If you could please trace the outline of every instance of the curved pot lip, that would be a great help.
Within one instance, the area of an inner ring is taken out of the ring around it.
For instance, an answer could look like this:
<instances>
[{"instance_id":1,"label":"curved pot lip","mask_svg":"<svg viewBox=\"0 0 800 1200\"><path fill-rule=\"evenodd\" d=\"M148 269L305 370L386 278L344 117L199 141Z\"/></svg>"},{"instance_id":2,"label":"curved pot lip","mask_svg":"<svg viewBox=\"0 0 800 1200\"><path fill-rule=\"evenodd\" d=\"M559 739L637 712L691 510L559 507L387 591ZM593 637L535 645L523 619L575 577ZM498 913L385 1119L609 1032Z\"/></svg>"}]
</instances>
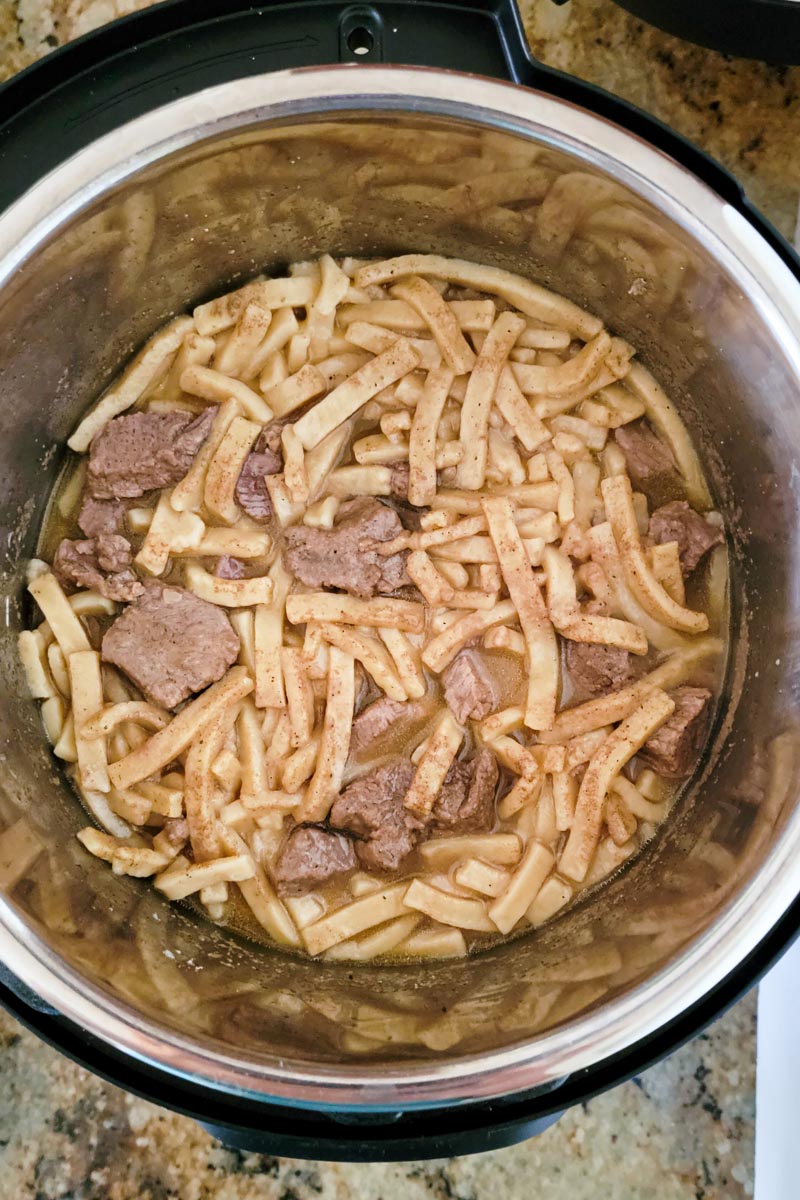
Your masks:
<instances>
[{"instance_id":1,"label":"curved pot lip","mask_svg":"<svg viewBox=\"0 0 800 1200\"><path fill-rule=\"evenodd\" d=\"M769 324L800 384L800 282L749 221L684 167L636 136L583 108L532 89L438 69L346 65L285 71L250 77L204 90L149 113L94 142L53 171L0 217L0 287L52 231L100 195L175 151L230 131L268 122L359 112L369 115L393 111L450 118L535 138L570 152L638 192L712 252L724 271L735 280ZM730 975L739 962L760 944L800 892L800 812L791 817L757 874L706 930L669 965L624 996L535 1039L488 1053L389 1067L288 1065L284 1059L225 1053L160 1027L75 973L36 936L7 899L0 900L0 956L34 992L96 1038L173 1075L233 1094L315 1109L381 1110L465 1103L543 1087L616 1054L668 1024Z\"/></svg>"}]
</instances>

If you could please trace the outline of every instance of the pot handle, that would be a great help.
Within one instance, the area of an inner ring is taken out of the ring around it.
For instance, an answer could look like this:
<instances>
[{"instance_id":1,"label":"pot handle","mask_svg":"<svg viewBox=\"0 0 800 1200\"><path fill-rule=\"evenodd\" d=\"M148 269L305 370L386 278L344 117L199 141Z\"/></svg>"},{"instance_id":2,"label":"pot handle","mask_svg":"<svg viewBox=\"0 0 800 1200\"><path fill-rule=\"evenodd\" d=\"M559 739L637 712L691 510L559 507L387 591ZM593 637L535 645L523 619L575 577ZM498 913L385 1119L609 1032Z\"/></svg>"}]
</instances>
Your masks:
<instances>
[{"instance_id":1,"label":"pot handle","mask_svg":"<svg viewBox=\"0 0 800 1200\"><path fill-rule=\"evenodd\" d=\"M551 71L531 58L516 0L415 0L414 4L395 0L377 0L373 3L346 3L337 5L338 61L364 64L380 62L460 70L533 86L550 75ZM313 23L316 12L325 13L308 3L303 18ZM318 45L322 49L325 40L321 35ZM321 56L315 56L317 61L327 61Z\"/></svg>"}]
</instances>

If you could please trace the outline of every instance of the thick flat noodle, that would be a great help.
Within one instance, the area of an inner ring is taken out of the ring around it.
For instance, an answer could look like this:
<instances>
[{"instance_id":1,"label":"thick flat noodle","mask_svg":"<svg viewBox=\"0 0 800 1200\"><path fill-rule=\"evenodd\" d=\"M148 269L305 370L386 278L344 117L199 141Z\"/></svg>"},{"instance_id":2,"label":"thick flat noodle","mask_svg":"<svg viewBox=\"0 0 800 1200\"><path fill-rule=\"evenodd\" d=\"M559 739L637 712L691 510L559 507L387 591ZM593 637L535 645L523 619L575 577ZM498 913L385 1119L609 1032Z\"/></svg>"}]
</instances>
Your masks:
<instances>
[{"instance_id":1,"label":"thick flat noodle","mask_svg":"<svg viewBox=\"0 0 800 1200\"><path fill-rule=\"evenodd\" d=\"M720 654L723 644L716 638L700 639L686 649L674 651L656 667L636 681L608 694L562 710L558 715L551 730L541 735L540 740L552 743L579 737L626 718L641 702L648 692L654 688L670 689L688 678L699 664Z\"/></svg>"},{"instance_id":2,"label":"thick flat noodle","mask_svg":"<svg viewBox=\"0 0 800 1200\"><path fill-rule=\"evenodd\" d=\"M111 420L135 404L148 389L167 371L172 360L183 340L191 332L192 324L190 318L182 317L176 319L161 330L150 340L130 364L118 381L107 391L98 404L83 420L68 441L69 448L80 453L86 451L95 435Z\"/></svg>"},{"instance_id":3,"label":"thick flat noodle","mask_svg":"<svg viewBox=\"0 0 800 1200\"><path fill-rule=\"evenodd\" d=\"M525 722L530 729L548 730L554 722L559 678L559 659L557 638L542 595L514 520L513 507L508 499L484 500L483 506L492 540L495 546L502 573L526 640L526 663L529 677Z\"/></svg>"},{"instance_id":4,"label":"thick flat noodle","mask_svg":"<svg viewBox=\"0 0 800 1200\"><path fill-rule=\"evenodd\" d=\"M360 287L388 282L413 274L437 277L462 286L501 296L526 314L546 324L565 327L578 337L591 338L601 330L602 322L565 299L521 277L500 269L480 265L458 259L450 259L435 255L421 255L409 254L360 268L356 273L355 282Z\"/></svg>"},{"instance_id":5,"label":"thick flat noodle","mask_svg":"<svg viewBox=\"0 0 800 1200\"><path fill-rule=\"evenodd\" d=\"M326 817L341 787L349 749L355 697L354 658L335 647L331 647L329 653L330 660L325 717L316 768L298 813L298 819L306 821L320 821Z\"/></svg>"},{"instance_id":6,"label":"thick flat noodle","mask_svg":"<svg viewBox=\"0 0 800 1200\"><path fill-rule=\"evenodd\" d=\"M699 633L708 629L708 619L705 614L692 611L675 601L653 575L652 569L643 551L633 502L630 480L625 476L613 476L604 480L601 487L609 521L614 533L627 582L641 604L651 616L680 631Z\"/></svg>"},{"instance_id":7,"label":"thick flat noodle","mask_svg":"<svg viewBox=\"0 0 800 1200\"><path fill-rule=\"evenodd\" d=\"M243 667L233 667L225 676L182 710L166 728L158 732L136 749L109 767L109 775L112 785L117 788L125 788L157 773L186 749L202 729L220 713L252 692L252 681Z\"/></svg>"},{"instance_id":8,"label":"thick flat noodle","mask_svg":"<svg viewBox=\"0 0 800 1200\"><path fill-rule=\"evenodd\" d=\"M579 881L585 877L598 842L603 814L603 802L612 781L626 763L670 716L675 708L675 703L668 694L655 688L643 700L639 707L626 717L600 747L590 762L580 786L572 829L558 863L559 871L569 878Z\"/></svg>"}]
</instances>

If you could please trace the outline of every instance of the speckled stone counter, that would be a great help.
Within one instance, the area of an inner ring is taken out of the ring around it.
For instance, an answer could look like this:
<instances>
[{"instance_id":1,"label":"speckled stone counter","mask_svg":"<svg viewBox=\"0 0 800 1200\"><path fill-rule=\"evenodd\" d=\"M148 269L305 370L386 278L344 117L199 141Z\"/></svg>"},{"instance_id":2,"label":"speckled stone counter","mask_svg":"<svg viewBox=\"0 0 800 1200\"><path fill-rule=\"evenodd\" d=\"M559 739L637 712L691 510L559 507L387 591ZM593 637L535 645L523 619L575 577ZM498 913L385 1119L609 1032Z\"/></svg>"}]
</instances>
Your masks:
<instances>
[{"instance_id":1,"label":"speckled stone counter","mask_svg":"<svg viewBox=\"0 0 800 1200\"><path fill-rule=\"evenodd\" d=\"M0 1197L4 1200L491 1200L742 1200L753 1191L755 998L751 995L689 1045L629 1083L566 1114L559 1123L538 1138L509 1149L466 1158L394 1165L350 1165L307 1163L227 1150L192 1123L94 1078L49 1049L0 1012Z\"/></svg>"},{"instance_id":2,"label":"speckled stone counter","mask_svg":"<svg viewBox=\"0 0 800 1200\"><path fill-rule=\"evenodd\" d=\"M753 1192L756 997L752 993L700 1037L633 1081L570 1112L544 1135L519 1147L463 1159L414 1164L352 1166L296 1162L227 1151L190 1122L108 1086L65 1060L0 1012L0 1200L351 1200L536 1200L739 1200ZM741 178L751 195L786 235L795 233L800 187L800 72L727 59L653 31L604 0L573 0L560 9L547 0L523 0L523 13L532 48L541 59L609 89L651 111L716 155ZM9 76L59 44L109 20L147 5L148 0L0 0L0 79Z\"/></svg>"}]
</instances>

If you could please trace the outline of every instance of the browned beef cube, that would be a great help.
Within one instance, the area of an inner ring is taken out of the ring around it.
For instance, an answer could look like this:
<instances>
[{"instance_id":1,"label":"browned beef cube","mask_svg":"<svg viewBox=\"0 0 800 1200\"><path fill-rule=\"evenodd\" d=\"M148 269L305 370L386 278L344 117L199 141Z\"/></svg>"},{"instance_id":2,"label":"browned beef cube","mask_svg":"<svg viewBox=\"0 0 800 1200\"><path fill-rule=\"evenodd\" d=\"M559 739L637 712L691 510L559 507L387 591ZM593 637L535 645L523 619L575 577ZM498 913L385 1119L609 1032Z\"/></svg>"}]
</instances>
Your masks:
<instances>
[{"instance_id":1,"label":"browned beef cube","mask_svg":"<svg viewBox=\"0 0 800 1200\"><path fill-rule=\"evenodd\" d=\"M402 722L405 727L409 727L413 722L420 721L426 714L426 706L421 700L397 701L383 696L367 706L354 719L351 732L350 751L354 754L365 748L373 747L389 731Z\"/></svg>"},{"instance_id":2,"label":"browned beef cube","mask_svg":"<svg viewBox=\"0 0 800 1200\"><path fill-rule=\"evenodd\" d=\"M634 486L648 494L676 480L677 475L674 461L670 450L644 419L616 428L614 436L625 456L628 472Z\"/></svg>"},{"instance_id":3,"label":"browned beef cube","mask_svg":"<svg viewBox=\"0 0 800 1200\"><path fill-rule=\"evenodd\" d=\"M234 580L235 579L241 579L245 577L245 567L241 560L229 555L223 555L218 558L214 570L214 574L219 578Z\"/></svg>"},{"instance_id":4,"label":"browned beef cube","mask_svg":"<svg viewBox=\"0 0 800 1200\"><path fill-rule=\"evenodd\" d=\"M456 761L449 770L432 812L432 824L436 829L457 834L491 830L495 822L495 797L499 776L498 763L493 753L484 746L468 762Z\"/></svg>"},{"instance_id":5,"label":"browned beef cube","mask_svg":"<svg viewBox=\"0 0 800 1200\"><path fill-rule=\"evenodd\" d=\"M103 638L102 657L122 670L151 701L170 709L220 678L236 659L239 651L239 640L224 611L179 587L169 587L153 581L147 584L144 593L119 616Z\"/></svg>"},{"instance_id":6,"label":"browned beef cube","mask_svg":"<svg viewBox=\"0 0 800 1200\"><path fill-rule=\"evenodd\" d=\"M117 500L98 500L87 494L83 499L78 518L78 525L87 538L91 538L104 534L122 534L127 506L124 502Z\"/></svg>"},{"instance_id":7,"label":"browned beef cube","mask_svg":"<svg viewBox=\"0 0 800 1200\"><path fill-rule=\"evenodd\" d=\"M711 549L724 542L724 535L721 528L710 523L684 500L667 503L655 510L650 518L648 533L651 539L659 545L677 541L682 571L685 577L692 573L702 559Z\"/></svg>"},{"instance_id":8,"label":"browned beef cube","mask_svg":"<svg viewBox=\"0 0 800 1200\"><path fill-rule=\"evenodd\" d=\"M280 428L285 422L273 422L261 432L252 450L244 462L236 487L236 499L242 509L255 520L265 520L272 514L271 499L265 481L266 476L280 473L283 465L281 451Z\"/></svg>"},{"instance_id":9,"label":"browned beef cube","mask_svg":"<svg viewBox=\"0 0 800 1200\"><path fill-rule=\"evenodd\" d=\"M337 513L336 528L356 531L361 539L371 542L384 542L393 540L404 531L396 510L372 497L358 497L342 504Z\"/></svg>"},{"instance_id":10,"label":"browned beef cube","mask_svg":"<svg viewBox=\"0 0 800 1200\"><path fill-rule=\"evenodd\" d=\"M282 462L283 449L282 444L282 432L285 426L294 423L307 411L315 405L317 401L313 400L297 409L293 410L291 414L276 418L263 428L254 447L255 452L271 451Z\"/></svg>"},{"instance_id":11,"label":"browned beef cube","mask_svg":"<svg viewBox=\"0 0 800 1200\"><path fill-rule=\"evenodd\" d=\"M132 561L131 545L125 537L115 534L100 534L94 540L96 545L98 560L101 570L111 573L124 570L130 566Z\"/></svg>"},{"instance_id":12,"label":"browned beef cube","mask_svg":"<svg viewBox=\"0 0 800 1200\"><path fill-rule=\"evenodd\" d=\"M391 465L390 486L392 496L402 500L406 500L408 496L408 491L410 475L410 469L408 461L402 461Z\"/></svg>"},{"instance_id":13,"label":"browned beef cube","mask_svg":"<svg viewBox=\"0 0 800 1200\"><path fill-rule=\"evenodd\" d=\"M255 452L271 451L282 464L282 444L281 435L283 427L297 419L299 413L295 412L290 416L274 420L263 429L254 447Z\"/></svg>"},{"instance_id":14,"label":"browned beef cube","mask_svg":"<svg viewBox=\"0 0 800 1200\"><path fill-rule=\"evenodd\" d=\"M311 824L293 829L281 848L273 873L276 885L281 894L290 896L301 894L355 868L357 864L352 840L342 835Z\"/></svg>"},{"instance_id":15,"label":"browned beef cube","mask_svg":"<svg viewBox=\"0 0 800 1200\"><path fill-rule=\"evenodd\" d=\"M403 807L403 801L415 773L414 765L408 759L397 759L392 762L368 772L355 780L334 801L329 817L330 824L365 840L356 843L356 854L360 862L369 869L393 871L401 867L420 839L424 829L423 824Z\"/></svg>"},{"instance_id":16,"label":"browned beef cube","mask_svg":"<svg viewBox=\"0 0 800 1200\"><path fill-rule=\"evenodd\" d=\"M392 540L403 533L403 526L394 510L372 498L365 497L342 504L334 527L330 530L295 525L286 532L284 556L287 569L307 586L340 588L360 597L389 594L410 583L405 567L406 553L380 554L380 543Z\"/></svg>"},{"instance_id":17,"label":"browned beef cube","mask_svg":"<svg viewBox=\"0 0 800 1200\"><path fill-rule=\"evenodd\" d=\"M104 628L99 617L92 615L86 615L81 618L91 648L98 651L101 649L102 640Z\"/></svg>"},{"instance_id":18,"label":"browned beef cube","mask_svg":"<svg viewBox=\"0 0 800 1200\"><path fill-rule=\"evenodd\" d=\"M421 518L424 513L431 510L424 507L416 507L403 500L397 499L385 498L384 503L390 503L397 513L404 529L413 532L420 532L422 528Z\"/></svg>"},{"instance_id":19,"label":"browned beef cube","mask_svg":"<svg viewBox=\"0 0 800 1200\"><path fill-rule=\"evenodd\" d=\"M101 534L96 537L84 540L64 539L57 548L53 563L53 572L62 584L72 584L95 590L109 599L117 601L130 601L142 594L144 588L130 569L131 561L131 549L128 540L118 534Z\"/></svg>"},{"instance_id":20,"label":"browned beef cube","mask_svg":"<svg viewBox=\"0 0 800 1200\"><path fill-rule=\"evenodd\" d=\"M370 674L366 672L361 663L356 660L355 665L355 698L354 713L359 714L372 703L383 695Z\"/></svg>"},{"instance_id":21,"label":"browned beef cube","mask_svg":"<svg viewBox=\"0 0 800 1200\"><path fill-rule=\"evenodd\" d=\"M681 686L670 693L676 706L671 716L647 741L639 753L640 758L658 774L666 778L678 779L687 777L694 769L701 753L709 730L712 694L708 689L690 686Z\"/></svg>"},{"instance_id":22,"label":"browned beef cube","mask_svg":"<svg viewBox=\"0 0 800 1200\"><path fill-rule=\"evenodd\" d=\"M175 485L184 477L209 432L217 410L212 406L196 417L184 412L150 413L139 412L118 417L108 422L91 442L88 474L88 493L96 499L136 499L151 490Z\"/></svg>"},{"instance_id":23,"label":"browned beef cube","mask_svg":"<svg viewBox=\"0 0 800 1200\"><path fill-rule=\"evenodd\" d=\"M583 692L591 696L597 696L620 689L629 679L631 672L629 652L618 647L600 644L587 644L566 640L566 665L573 684Z\"/></svg>"},{"instance_id":24,"label":"browned beef cube","mask_svg":"<svg viewBox=\"0 0 800 1200\"><path fill-rule=\"evenodd\" d=\"M473 650L463 650L442 673L442 681L445 699L458 722L463 725L467 719L481 720L497 707L497 698L494 687L479 653Z\"/></svg>"}]
</instances>

